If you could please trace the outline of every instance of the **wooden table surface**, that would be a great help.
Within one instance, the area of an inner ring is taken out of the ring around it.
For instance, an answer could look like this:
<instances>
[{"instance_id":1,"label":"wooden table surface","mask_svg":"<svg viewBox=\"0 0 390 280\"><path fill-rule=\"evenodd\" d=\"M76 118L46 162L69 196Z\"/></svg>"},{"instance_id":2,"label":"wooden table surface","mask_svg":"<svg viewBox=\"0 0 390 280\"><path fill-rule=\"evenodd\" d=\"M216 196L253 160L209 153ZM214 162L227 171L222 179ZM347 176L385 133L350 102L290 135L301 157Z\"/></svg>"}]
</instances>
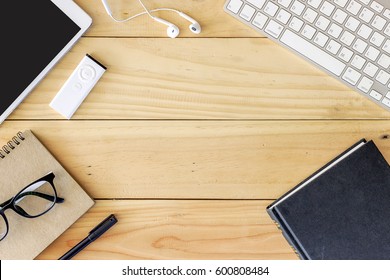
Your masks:
<instances>
[{"instance_id":1,"label":"wooden table surface","mask_svg":"<svg viewBox=\"0 0 390 280\"><path fill-rule=\"evenodd\" d=\"M373 139L386 158L390 161L390 113L234 19L223 11L224 0L144 0L148 8L169 7L179 9L197 19L204 30L198 36L188 30L188 22L173 13L160 12L159 16L177 24L181 30L180 36L174 40L166 37L166 27L144 16L125 23L114 23L105 12L100 0L75 0L93 19L93 25L85 35L0 127L0 139L2 144L18 131L30 128L78 182L96 201L96 205L44 251L37 259L56 259L82 239L94 226L111 213L115 213L120 222L78 255L74 259L298 259L265 211L267 205L361 138ZM72 71L87 52L107 66L108 70L70 121L64 119L48 105ZM115 15L121 18L143 11L137 1L108 0Z\"/></svg>"}]
</instances>

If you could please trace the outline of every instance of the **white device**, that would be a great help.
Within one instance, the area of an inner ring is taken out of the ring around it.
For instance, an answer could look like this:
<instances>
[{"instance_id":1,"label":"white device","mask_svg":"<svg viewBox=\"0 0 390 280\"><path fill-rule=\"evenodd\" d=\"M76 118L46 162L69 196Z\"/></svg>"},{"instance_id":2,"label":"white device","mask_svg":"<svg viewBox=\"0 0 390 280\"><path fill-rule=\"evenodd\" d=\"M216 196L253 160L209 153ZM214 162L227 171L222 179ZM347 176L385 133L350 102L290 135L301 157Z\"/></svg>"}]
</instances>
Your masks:
<instances>
[{"instance_id":1,"label":"white device","mask_svg":"<svg viewBox=\"0 0 390 280\"><path fill-rule=\"evenodd\" d=\"M50 104L51 107L66 118L70 119L87 96L106 70L106 67L91 56L87 54L82 60L62 87Z\"/></svg>"},{"instance_id":2,"label":"white device","mask_svg":"<svg viewBox=\"0 0 390 280\"><path fill-rule=\"evenodd\" d=\"M6 23L5 18L2 30L2 49L4 54L2 57L2 64L4 71L4 79L2 79L2 92L0 95L0 123L4 121L11 113L54 66L70 49L90 26L92 22L91 17L84 12L76 3L71 0L42 0L38 1L24 1L21 5L20 1L7 1L2 4L2 9L8 13L17 14L17 24L10 25Z\"/></svg>"},{"instance_id":3,"label":"white device","mask_svg":"<svg viewBox=\"0 0 390 280\"><path fill-rule=\"evenodd\" d=\"M190 31L196 34L201 34L201 26L196 20L184 13L175 9L167 8L159 8L151 10L148 9L141 0L138 0L140 4L141 4L145 11L141 13L131 16L125 19L117 19L114 17L107 0L102 0L103 5L107 13L114 21L119 22L125 22L135 18L143 15L147 15L154 20L167 26L167 36L171 38L175 38L179 35L180 31L178 27L174 24L166 20L152 15L154 13L160 11L169 11L174 12L185 19L191 23L189 26Z\"/></svg>"},{"instance_id":4,"label":"white device","mask_svg":"<svg viewBox=\"0 0 390 280\"><path fill-rule=\"evenodd\" d=\"M377 104L390 111L390 0L384 0L234 0L226 0L224 7L226 12L255 30L281 45L289 49Z\"/></svg>"}]
</instances>

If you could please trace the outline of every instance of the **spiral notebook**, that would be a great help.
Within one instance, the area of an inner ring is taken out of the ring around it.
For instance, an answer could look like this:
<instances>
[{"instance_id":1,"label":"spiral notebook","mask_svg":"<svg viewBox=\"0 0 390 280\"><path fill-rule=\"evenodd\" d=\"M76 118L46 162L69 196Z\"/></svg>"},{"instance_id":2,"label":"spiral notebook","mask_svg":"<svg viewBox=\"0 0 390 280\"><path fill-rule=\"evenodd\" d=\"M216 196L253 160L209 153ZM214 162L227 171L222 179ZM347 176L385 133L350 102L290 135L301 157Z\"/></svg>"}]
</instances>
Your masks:
<instances>
[{"instance_id":1,"label":"spiral notebook","mask_svg":"<svg viewBox=\"0 0 390 280\"><path fill-rule=\"evenodd\" d=\"M55 174L54 183L58 196L64 198L64 202L60 204L56 204L49 212L39 217L31 219L20 216L10 209L4 211L9 224L9 231L6 237L0 243L0 260L12 259L23 260L33 259L58 237L89 209L94 205L94 201L81 187L33 134L30 130L17 133L13 138L0 149L0 204L8 200L15 195L26 186L52 171Z\"/></svg>"}]
</instances>

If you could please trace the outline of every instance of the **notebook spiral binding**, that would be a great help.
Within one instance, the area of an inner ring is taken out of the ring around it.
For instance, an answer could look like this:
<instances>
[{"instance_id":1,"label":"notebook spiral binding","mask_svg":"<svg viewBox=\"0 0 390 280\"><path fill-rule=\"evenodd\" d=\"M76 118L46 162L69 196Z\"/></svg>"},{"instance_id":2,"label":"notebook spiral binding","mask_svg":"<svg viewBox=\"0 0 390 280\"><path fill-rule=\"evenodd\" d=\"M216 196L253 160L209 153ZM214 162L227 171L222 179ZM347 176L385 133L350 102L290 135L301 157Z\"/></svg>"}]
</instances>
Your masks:
<instances>
[{"instance_id":1,"label":"notebook spiral binding","mask_svg":"<svg viewBox=\"0 0 390 280\"><path fill-rule=\"evenodd\" d=\"M18 132L11 140L7 142L7 144L3 146L0 150L0 157L1 159L5 158L8 153L9 155L14 148L15 150L15 147L21 144L21 141L25 140L25 139L22 132Z\"/></svg>"}]
</instances>

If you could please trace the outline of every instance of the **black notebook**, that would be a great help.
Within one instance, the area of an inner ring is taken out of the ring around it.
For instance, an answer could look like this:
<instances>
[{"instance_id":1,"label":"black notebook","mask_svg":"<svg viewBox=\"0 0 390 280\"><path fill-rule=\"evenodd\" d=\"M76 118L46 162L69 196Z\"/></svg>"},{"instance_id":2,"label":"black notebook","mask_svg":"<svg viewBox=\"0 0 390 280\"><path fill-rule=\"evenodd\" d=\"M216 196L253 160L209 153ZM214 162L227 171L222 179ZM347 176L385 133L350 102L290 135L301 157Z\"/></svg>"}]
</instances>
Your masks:
<instances>
[{"instance_id":1,"label":"black notebook","mask_svg":"<svg viewBox=\"0 0 390 280\"><path fill-rule=\"evenodd\" d=\"M329 259L333 260L350 259L363 259L367 260L376 259L390 259L390 169L388 164L373 141L361 140L266 208L271 217L279 226L284 236L295 250L301 259Z\"/></svg>"}]
</instances>

